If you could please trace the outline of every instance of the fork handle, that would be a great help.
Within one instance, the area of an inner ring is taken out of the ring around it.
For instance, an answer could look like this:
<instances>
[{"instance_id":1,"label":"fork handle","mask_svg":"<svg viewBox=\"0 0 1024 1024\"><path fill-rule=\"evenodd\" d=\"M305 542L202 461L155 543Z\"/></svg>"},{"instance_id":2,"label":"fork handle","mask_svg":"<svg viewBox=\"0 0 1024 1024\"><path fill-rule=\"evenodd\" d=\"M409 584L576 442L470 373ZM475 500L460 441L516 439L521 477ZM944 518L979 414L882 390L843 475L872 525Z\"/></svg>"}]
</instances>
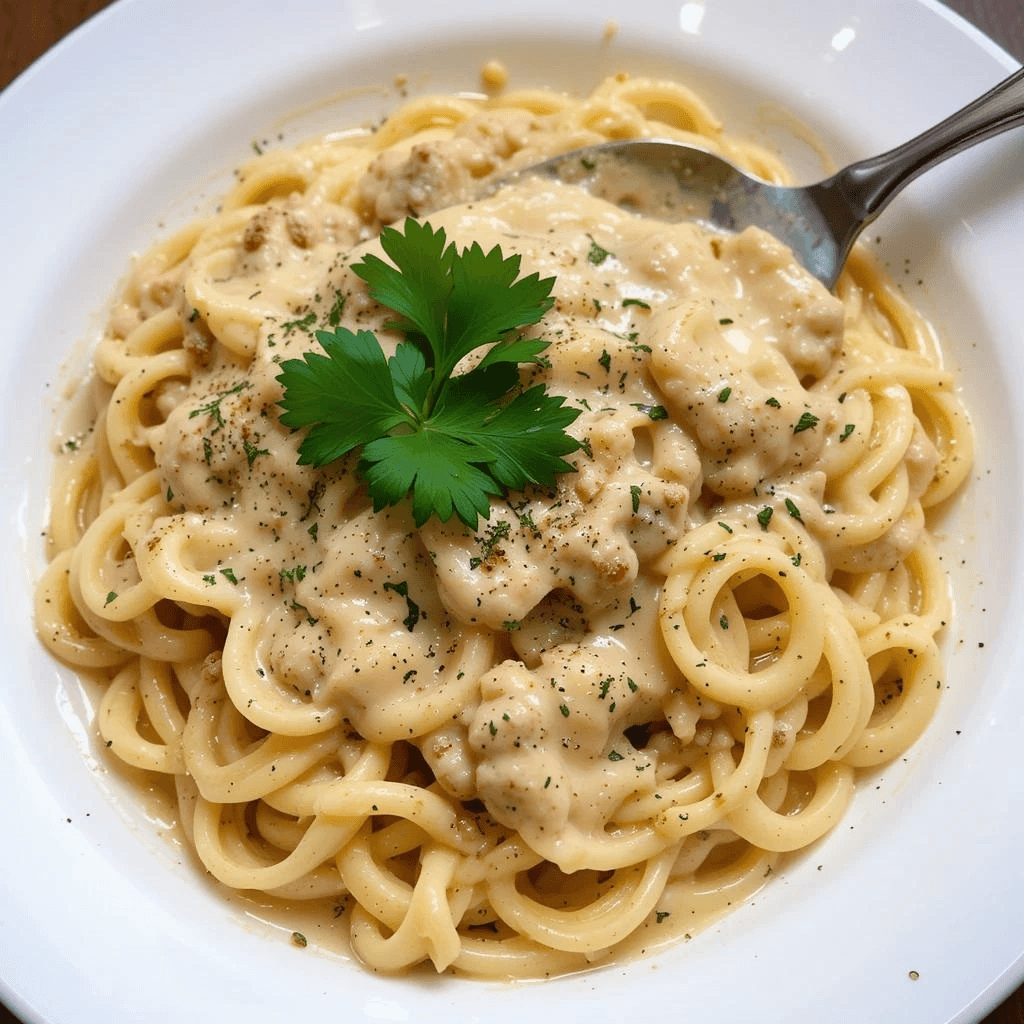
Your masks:
<instances>
[{"instance_id":1,"label":"fork handle","mask_svg":"<svg viewBox=\"0 0 1024 1024\"><path fill-rule=\"evenodd\" d=\"M989 91L954 114L905 143L877 156L853 163L830 179L830 183L843 193L854 217L863 225L877 217L895 195L919 175L954 155L1003 132L1024 125L1024 66Z\"/></svg>"}]
</instances>

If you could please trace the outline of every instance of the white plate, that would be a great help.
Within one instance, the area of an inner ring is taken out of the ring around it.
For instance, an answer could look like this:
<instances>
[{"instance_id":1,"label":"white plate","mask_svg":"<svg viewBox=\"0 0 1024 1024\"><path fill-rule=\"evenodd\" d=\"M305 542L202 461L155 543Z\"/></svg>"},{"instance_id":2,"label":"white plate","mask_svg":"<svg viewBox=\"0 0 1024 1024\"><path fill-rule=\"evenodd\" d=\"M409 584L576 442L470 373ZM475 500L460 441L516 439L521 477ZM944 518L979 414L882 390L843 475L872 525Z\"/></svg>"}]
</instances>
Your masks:
<instances>
[{"instance_id":1,"label":"white plate","mask_svg":"<svg viewBox=\"0 0 1024 1024\"><path fill-rule=\"evenodd\" d=\"M39 572L55 399L70 367L79 366L128 253L209 202L258 139L288 139L381 113L395 103L394 76L406 73L413 90L475 88L481 62L495 56L507 62L513 83L585 88L616 69L674 74L695 83L734 128L777 136L789 155L806 161L807 151L766 125L766 105L785 107L819 133L838 160L875 153L905 139L988 88L1016 65L933 0L689 0L597 0L576 4L536 0L445 0L333 0L120 0L41 61L0 97L4 187L0 196L0 343L4 365L2 582L5 661L0 677L0 973L0 994L29 1022L220 1021L298 1021L316 1012L346 1020L521 1021L538 1012L596 1020L680 1010L724 1022L966 1022L982 1016L1024 975L1024 801L1019 752L1024 696L1015 665L1024 610L1020 511L1024 490L1024 293L1020 278L1024 232L1023 135L993 141L918 180L870 232L907 287L944 331L977 426L980 455L968 492L944 526L944 548L957 593L957 618L947 638L950 685L932 728L908 758L864 788L841 828L721 925L653 960L540 984L505 987L468 981L384 979L289 941L213 893L123 787L92 757L87 704L76 684L37 647L30 622L31 588ZM610 18L619 29L611 43L603 37Z\"/></svg>"}]
</instances>

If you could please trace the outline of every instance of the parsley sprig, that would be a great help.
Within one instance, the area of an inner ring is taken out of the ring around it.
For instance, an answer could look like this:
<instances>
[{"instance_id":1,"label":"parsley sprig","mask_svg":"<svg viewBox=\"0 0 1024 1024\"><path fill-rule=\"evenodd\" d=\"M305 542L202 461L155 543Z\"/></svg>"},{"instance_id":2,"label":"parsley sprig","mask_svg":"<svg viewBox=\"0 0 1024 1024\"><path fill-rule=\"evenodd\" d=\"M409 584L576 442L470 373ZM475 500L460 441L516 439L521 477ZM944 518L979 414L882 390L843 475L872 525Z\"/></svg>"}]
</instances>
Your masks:
<instances>
[{"instance_id":1,"label":"parsley sprig","mask_svg":"<svg viewBox=\"0 0 1024 1024\"><path fill-rule=\"evenodd\" d=\"M520 389L519 363L536 363L549 342L521 336L520 330L539 322L552 305L553 278L519 277L520 256L504 257L497 246L485 253L477 242L459 252L442 230L408 219L402 231L385 227L379 241L391 264L370 253L352 267L375 300L398 315L385 326L403 331L405 338L388 359L372 332L341 327L315 334L325 354L313 351L281 363L281 422L292 429L309 428L299 448L299 463L321 466L362 447L359 466L377 511L409 496L417 526L434 515L445 522L454 514L471 529L489 515L491 497L532 484L551 485L557 474L575 469L561 457L581 447L565 430L580 413L565 406L565 397L548 394L542 384ZM453 373L465 356L483 346L490 346L472 369Z\"/></svg>"}]
</instances>

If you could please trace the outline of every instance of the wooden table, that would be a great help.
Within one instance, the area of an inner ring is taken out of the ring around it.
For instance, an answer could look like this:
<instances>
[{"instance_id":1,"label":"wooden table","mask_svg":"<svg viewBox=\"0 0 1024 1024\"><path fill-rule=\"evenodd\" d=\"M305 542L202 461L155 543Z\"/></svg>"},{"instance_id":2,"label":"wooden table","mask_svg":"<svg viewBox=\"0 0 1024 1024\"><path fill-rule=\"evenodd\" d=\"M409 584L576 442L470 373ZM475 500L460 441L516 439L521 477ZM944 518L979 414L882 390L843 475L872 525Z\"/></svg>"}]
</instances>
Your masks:
<instances>
[{"instance_id":1,"label":"wooden table","mask_svg":"<svg viewBox=\"0 0 1024 1024\"><path fill-rule=\"evenodd\" d=\"M82 21L109 4L112 0L0 0L0 86L4 86L40 55ZM972 22L1019 60L1024 61L1024 0L946 0L946 4ZM1009 998L979 1024L1024 1024L1024 984ZM18 1019L0 1005L0 1024L18 1024ZM896 1022L864 1022L864 1024L896 1024ZM1020 926L1024 934L1024 921Z\"/></svg>"}]
</instances>

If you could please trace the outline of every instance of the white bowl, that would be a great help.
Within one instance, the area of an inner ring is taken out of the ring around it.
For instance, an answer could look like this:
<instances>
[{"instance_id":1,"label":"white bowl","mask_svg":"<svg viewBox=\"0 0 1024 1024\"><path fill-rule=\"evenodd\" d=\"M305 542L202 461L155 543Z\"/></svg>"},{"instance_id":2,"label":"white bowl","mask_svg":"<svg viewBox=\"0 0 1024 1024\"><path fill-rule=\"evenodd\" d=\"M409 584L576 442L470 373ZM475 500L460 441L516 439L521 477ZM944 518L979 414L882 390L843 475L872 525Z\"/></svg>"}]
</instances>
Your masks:
<instances>
[{"instance_id":1,"label":"white bowl","mask_svg":"<svg viewBox=\"0 0 1024 1024\"><path fill-rule=\"evenodd\" d=\"M788 0L773 6L749 0L593 0L581 5L540 0L447 0L444 7L408 0L247 0L121 0L65 41L0 96L4 188L0 197L0 340L4 362L2 593L6 664L0 680L0 815L0 995L28 1021L224 1020L297 1021L315 1014L348 1020L519 1021L541 1012L593 1021L674 1012L726 1022L960 1022L978 1019L1024 975L1024 800L1019 751L1024 702L1016 654L1024 611L1020 508L1024 493L1024 335L1022 134L992 141L917 180L871 230L872 243L943 332L975 421L980 453L966 493L942 525L943 552L956 592L956 618L945 640L950 681L933 726L908 756L863 789L839 829L775 879L754 901L690 942L642 962L531 985L375 977L343 959L291 946L287 932L257 921L213 891L130 790L94 757L85 692L40 649L31 626L31 591L40 572L52 433L61 385L81 366L128 254L209 204L258 139L300 136L381 115L396 104L395 75L405 74L413 91L475 89L480 64L499 57L516 85L542 84L582 91L618 69L684 78L705 95L731 128L770 141L813 176L812 155L775 115L782 108L807 125L839 162L882 151L923 129L990 87L1016 65L933 0Z\"/></svg>"}]
</instances>

